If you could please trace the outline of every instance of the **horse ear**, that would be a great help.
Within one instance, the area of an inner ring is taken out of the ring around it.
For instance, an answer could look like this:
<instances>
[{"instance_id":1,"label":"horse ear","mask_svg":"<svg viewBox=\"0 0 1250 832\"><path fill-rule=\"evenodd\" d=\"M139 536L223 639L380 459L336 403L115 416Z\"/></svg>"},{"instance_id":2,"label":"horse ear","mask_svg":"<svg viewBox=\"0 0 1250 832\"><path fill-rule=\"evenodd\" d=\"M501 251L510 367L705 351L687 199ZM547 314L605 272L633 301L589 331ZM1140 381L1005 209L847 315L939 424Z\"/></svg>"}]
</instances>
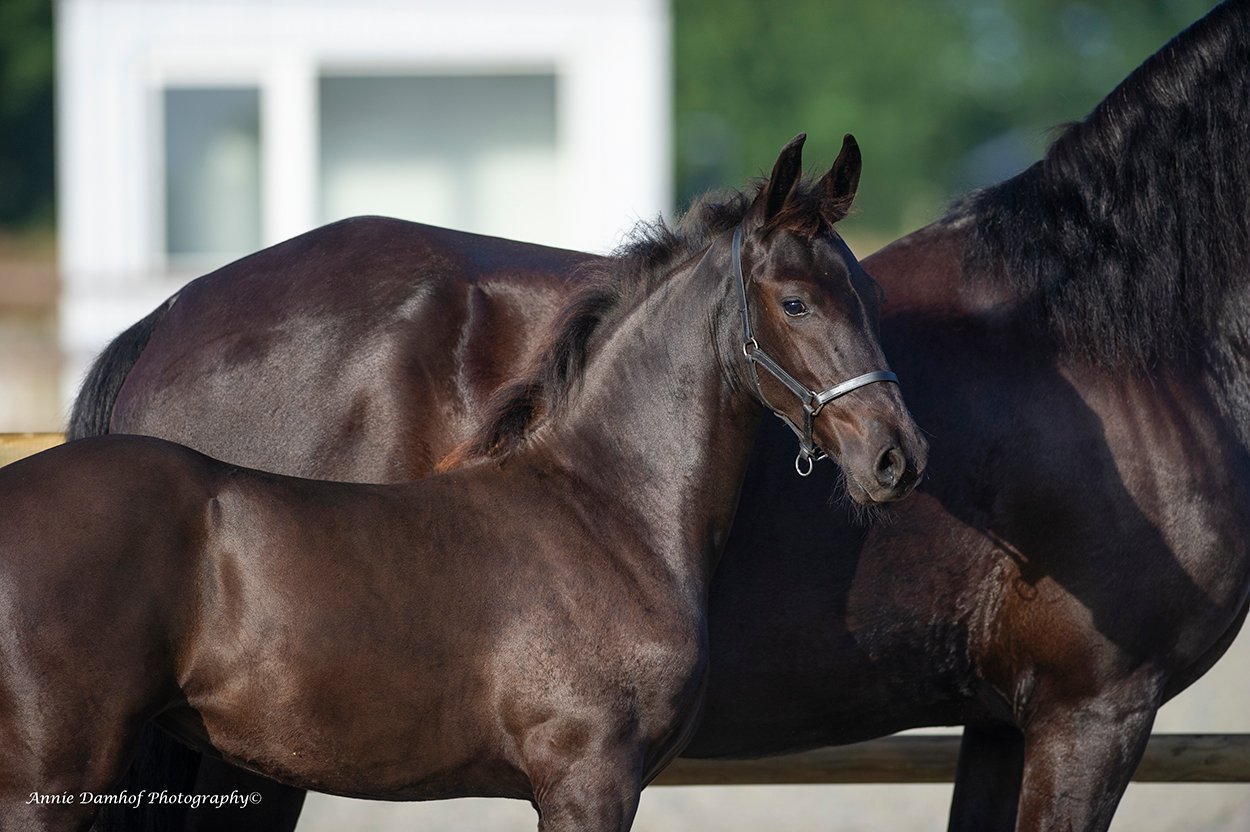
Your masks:
<instances>
[{"instance_id":1,"label":"horse ear","mask_svg":"<svg viewBox=\"0 0 1250 832\"><path fill-rule=\"evenodd\" d=\"M862 165L862 157L857 141L849 132L844 137L843 145L829 172L824 175L818 184L821 201L821 214L831 225L846 216L852 205L857 191Z\"/></svg>"},{"instance_id":2,"label":"horse ear","mask_svg":"<svg viewBox=\"0 0 1250 832\"><path fill-rule=\"evenodd\" d=\"M769 178L752 205L747 215L758 225L763 225L776 216L793 196L797 190L802 174L802 150L806 137L806 133L800 133L782 148Z\"/></svg>"}]
</instances>

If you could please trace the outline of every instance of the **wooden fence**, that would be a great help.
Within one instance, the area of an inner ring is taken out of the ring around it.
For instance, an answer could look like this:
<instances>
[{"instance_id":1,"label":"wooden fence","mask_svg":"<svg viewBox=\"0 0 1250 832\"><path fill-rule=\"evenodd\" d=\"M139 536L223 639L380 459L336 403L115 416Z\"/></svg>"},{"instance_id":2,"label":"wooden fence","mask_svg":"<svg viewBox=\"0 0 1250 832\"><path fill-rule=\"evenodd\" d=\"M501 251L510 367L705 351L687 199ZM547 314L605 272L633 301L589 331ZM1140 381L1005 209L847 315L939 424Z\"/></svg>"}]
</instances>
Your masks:
<instances>
[{"instance_id":1,"label":"wooden fence","mask_svg":"<svg viewBox=\"0 0 1250 832\"><path fill-rule=\"evenodd\" d=\"M797 754L753 760L701 760L679 759L670 764L654 782L658 785L725 785L875 783L948 783L954 780L959 742L958 736L899 735L848 746L833 747ZM1133 778L1137 782L1198 782L1215 783L1250 782L1250 734L1215 735L1157 734L1151 737L1146 753Z\"/></svg>"},{"instance_id":2,"label":"wooden fence","mask_svg":"<svg viewBox=\"0 0 1250 832\"><path fill-rule=\"evenodd\" d=\"M676 760L655 780L656 785L728 785L874 783L952 783L958 754L959 737L900 735L853 745L820 749L804 753L752 760ZM1154 734L1134 778L1136 782L1250 782L1250 734ZM61 433L33 433L29 434L0 434L0 466L63 442Z\"/></svg>"},{"instance_id":3,"label":"wooden fence","mask_svg":"<svg viewBox=\"0 0 1250 832\"><path fill-rule=\"evenodd\" d=\"M21 458L41 451L62 443L65 439L61 433L0 433L0 466L6 465Z\"/></svg>"}]
</instances>

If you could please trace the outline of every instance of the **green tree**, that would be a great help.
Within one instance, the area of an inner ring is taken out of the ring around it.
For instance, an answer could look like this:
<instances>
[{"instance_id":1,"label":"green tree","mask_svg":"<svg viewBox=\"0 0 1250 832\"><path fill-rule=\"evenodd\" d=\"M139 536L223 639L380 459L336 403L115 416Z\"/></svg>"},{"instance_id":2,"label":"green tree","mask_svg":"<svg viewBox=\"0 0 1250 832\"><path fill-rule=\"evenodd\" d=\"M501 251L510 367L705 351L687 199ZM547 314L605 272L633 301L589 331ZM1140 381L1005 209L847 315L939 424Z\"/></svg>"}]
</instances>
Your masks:
<instances>
[{"instance_id":1,"label":"green tree","mask_svg":"<svg viewBox=\"0 0 1250 832\"><path fill-rule=\"evenodd\" d=\"M787 138L802 130L809 133L808 159L830 162L845 132L854 132L864 149L865 167L859 210L853 221L861 233L892 236L935 218L954 195L1013 174L1040 156L1055 125L1081 118L1147 56L1214 5L1210 0L1176 0L1126 3L1109 0L1058 3L1045 0L922 0L863 3L811 0L674 0L677 194L682 201L713 185L738 183L763 172Z\"/></svg>"},{"instance_id":2,"label":"green tree","mask_svg":"<svg viewBox=\"0 0 1250 832\"><path fill-rule=\"evenodd\" d=\"M3 0L0 4L0 226L50 226L53 220L54 177L52 0Z\"/></svg>"},{"instance_id":3,"label":"green tree","mask_svg":"<svg viewBox=\"0 0 1250 832\"><path fill-rule=\"evenodd\" d=\"M1052 126L1081 117L1149 54L1212 6L1211 0L1079 0L892 0L872 4L826 0L673 0L675 47L676 185L682 201L709 187L738 183L762 173L784 141L801 129L810 132L809 159L831 160L845 131L855 132L865 150L865 180L855 224L879 235L893 235L935 217L952 195L1008 176L1041 154ZM49 226L53 219L53 0L1 0L0 5L0 226Z\"/></svg>"}]
</instances>

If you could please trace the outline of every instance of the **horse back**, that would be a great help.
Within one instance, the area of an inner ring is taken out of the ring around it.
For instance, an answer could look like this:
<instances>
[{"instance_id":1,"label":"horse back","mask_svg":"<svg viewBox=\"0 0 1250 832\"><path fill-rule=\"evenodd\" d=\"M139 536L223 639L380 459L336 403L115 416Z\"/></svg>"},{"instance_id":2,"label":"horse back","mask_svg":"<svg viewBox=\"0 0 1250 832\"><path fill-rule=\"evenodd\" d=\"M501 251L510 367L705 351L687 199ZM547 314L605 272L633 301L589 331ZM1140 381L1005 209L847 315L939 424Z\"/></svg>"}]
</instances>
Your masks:
<instances>
[{"instance_id":1,"label":"horse back","mask_svg":"<svg viewBox=\"0 0 1250 832\"><path fill-rule=\"evenodd\" d=\"M590 255L383 218L362 217L331 224L232 263L189 284L180 294L130 372L113 408L111 430L165 437L224 460L282 473L351 481L398 481L425 475L474 426L489 395L529 357ZM421 423L421 432L404 428Z\"/></svg>"}]
</instances>

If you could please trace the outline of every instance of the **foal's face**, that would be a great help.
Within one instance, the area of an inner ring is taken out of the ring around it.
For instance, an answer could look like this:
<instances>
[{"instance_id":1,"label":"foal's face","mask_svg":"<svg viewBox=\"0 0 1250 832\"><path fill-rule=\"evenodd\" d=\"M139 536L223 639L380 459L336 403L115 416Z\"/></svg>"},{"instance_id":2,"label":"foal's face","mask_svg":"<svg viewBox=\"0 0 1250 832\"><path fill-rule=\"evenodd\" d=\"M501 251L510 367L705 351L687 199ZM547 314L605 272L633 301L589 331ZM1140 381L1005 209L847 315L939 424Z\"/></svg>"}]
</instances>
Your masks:
<instances>
[{"instance_id":1,"label":"foal's face","mask_svg":"<svg viewBox=\"0 0 1250 832\"><path fill-rule=\"evenodd\" d=\"M749 295L759 343L793 376L816 392L860 375L889 368L876 336L881 293L838 234L825 227L810 238L782 228L755 242ZM911 491L926 466L927 446L904 404L898 384L873 382L827 404L814 419L813 434L818 444L843 470L851 497L860 504L899 500ZM770 404L801 425L804 412L796 397L767 373L760 372L760 385Z\"/></svg>"}]
</instances>

